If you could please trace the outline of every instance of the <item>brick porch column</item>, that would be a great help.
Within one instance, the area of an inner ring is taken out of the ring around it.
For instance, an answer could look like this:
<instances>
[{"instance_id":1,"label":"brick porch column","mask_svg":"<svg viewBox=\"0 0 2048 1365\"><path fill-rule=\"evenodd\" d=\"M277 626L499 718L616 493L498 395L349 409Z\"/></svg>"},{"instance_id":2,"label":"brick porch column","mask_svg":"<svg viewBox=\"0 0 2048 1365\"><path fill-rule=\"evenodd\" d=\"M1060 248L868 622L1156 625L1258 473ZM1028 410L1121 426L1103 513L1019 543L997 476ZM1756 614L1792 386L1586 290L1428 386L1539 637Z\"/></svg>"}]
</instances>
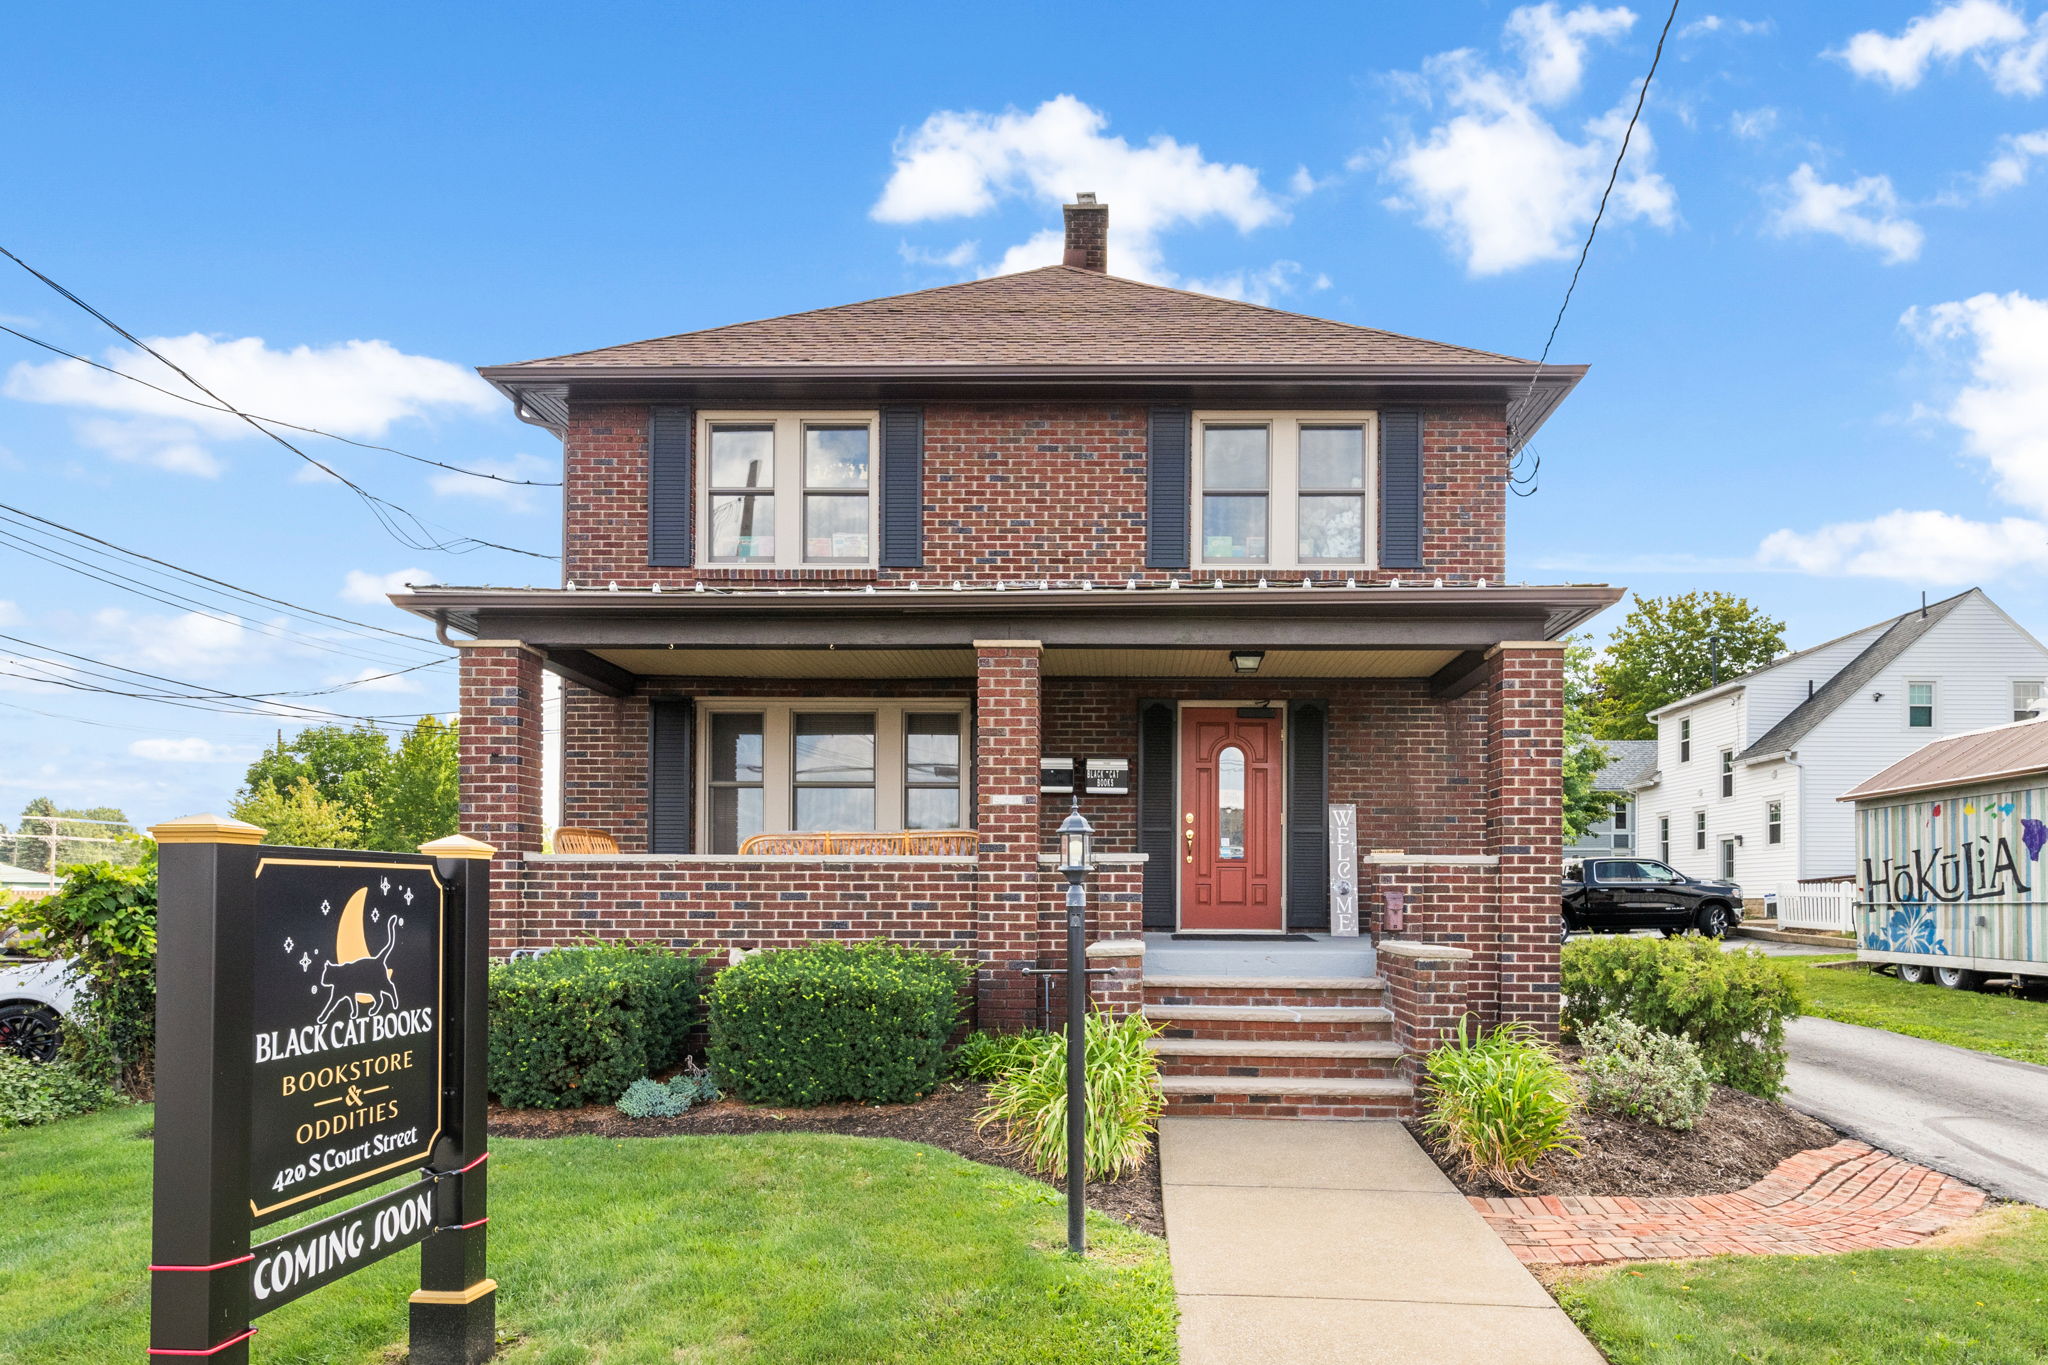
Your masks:
<instances>
[{"instance_id":1,"label":"brick porch column","mask_svg":"<svg viewBox=\"0 0 2048 1365\"><path fill-rule=\"evenodd\" d=\"M498 955L520 945L521 910L519 854L541 851L545 834L542 801L542 687L539 655L514 641L475 641L460 644L459 729L460 833L494 846L492 951Z\"/></svg>"},{"instance_id":2,"label":"brick porch column","mask_svg":"<svg viewBox=\"0 0 2048 1365\"><path fill-rule=\"evenodd\" d=\"M1037 963L1037 925L1040 899L1039 836L1040 680L1041 646L1038 641L974 641L977 658L975 712L978 854L977 943L982 972L977 987L980 1026L1013 1030L1034 1023L1037 983L1019 968Z\"/></svg>"},{"instance_id":3,"label":"brick porch column","mask_svg":"<svg viewBox=\"0 0 2048 1365\"><path fill-rule=\"evenodd\" d=\"M1503 642L1489 650L1488 766L1487 785L1489 846L1498 856L1496 982L1481 986L1477 994L1491 996L1500 1021L1526 1021L1548 1037L1556 1035L1559 1004L1558 883L1561 867L1561 776L1564 643L1560 642Z\"/></svg>"}]
</instances>

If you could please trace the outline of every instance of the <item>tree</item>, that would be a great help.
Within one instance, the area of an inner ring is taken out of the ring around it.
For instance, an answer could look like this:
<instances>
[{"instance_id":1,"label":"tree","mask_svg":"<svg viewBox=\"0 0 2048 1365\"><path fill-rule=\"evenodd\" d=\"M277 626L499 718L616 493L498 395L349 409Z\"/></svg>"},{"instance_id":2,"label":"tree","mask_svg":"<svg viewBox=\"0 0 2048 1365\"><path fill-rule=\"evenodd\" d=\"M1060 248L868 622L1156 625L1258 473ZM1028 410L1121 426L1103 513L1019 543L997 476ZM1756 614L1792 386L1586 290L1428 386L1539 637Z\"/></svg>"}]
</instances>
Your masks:
<instances>
[{"instance_id":1,"label":"tree","mask_svg":"<svg viewBox=\"0 0 2048 1365\"><path fill-rule=\"evenodd\" d=\"M353 848L361 846L356 826L342 807L321 793L310 779L302 778L284 792L270 786L260 787L238 799L230 809L234 817L265 829L265 844L320 848Z\"/></svg>"},{"instance_id":2,"label":"tree","mask_svg":"<svg viewBox=\"0 0 2048 1365\"><path fill-rule=\"evenodd\" d=\"M1586 830L1612 814L1618 803L1614 795L1595 791L1596 777L1610 759L1610 752L1593 740L1590 708L1597 695L1593 672L1594 650L1579 637L1570 637L1565 641L1562 783L1562 814L1563 840L1567 845L1576 841Z\"/></svg>"},{"instance_id":3,"label":"tree","mask_svg":"<svg viewBox=\"0 0 2048 1365\"><path fill-rule=\"evenodd\" d=\"M1599 739L1639 739L1656 737L1646 714L1683 697L1764 666L1784 650L1785 623L1766 616L1744 598L1718 591L1663 598L1640 597L1592 670L1598 694L1591 708L1592 732Z\"/></svg>"},{"instance_id":4,"label":"tree","mask_svg":"<svg viewBox=\"0 0 2048 1365\"><path fill-rule=\"evenodd\" d=\"M43 797L28 801L17 833L3 859L30 871L51 872L75 863L104 862L119 866L132 866L139 862L150 844L136 832L121 809L109 807L60 809L51 798ZM50 836L56 835L54 862Z\"/></svg>"},{"instance_id":5,"label":"tree","mask_svg":"<svg viewBox=\"0 0 2048 1365\"><path fill-rule=\"evenodd\" d=\"M404 737L388 761L373 796L364 847L411 853L421 844L457 833L459 811L458 730L428 714Z\"/></svg>"},{"instance_id":6,"label":"tree","mask_svg":"<svg viewBox=\"0 0 2048 1365\"><path fill-rule=\"evenodd\" d=\"M324 801L341 812L351 842L332 846L361 847L372 817L373 799L390 759L388 736L373 727L309 726L286 741L281 734L277 743L249 766L235 809L267 792L289 798L301 781L310 784Z\"/></svg>"}]
</instances>

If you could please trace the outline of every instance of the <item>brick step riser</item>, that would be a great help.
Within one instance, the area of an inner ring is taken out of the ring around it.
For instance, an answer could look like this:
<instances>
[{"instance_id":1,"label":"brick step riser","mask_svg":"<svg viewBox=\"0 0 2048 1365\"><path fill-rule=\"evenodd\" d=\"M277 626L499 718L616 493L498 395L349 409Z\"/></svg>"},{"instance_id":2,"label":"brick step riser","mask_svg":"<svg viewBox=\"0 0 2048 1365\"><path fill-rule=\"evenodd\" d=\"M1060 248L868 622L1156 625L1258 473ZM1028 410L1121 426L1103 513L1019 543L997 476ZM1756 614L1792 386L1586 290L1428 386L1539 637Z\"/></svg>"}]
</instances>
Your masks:
<instances>
[{"instance_id":1,"label":"brick step riser","mask_svg":"<svg viewBox=\"0 0 2048 1365\"><path fill-rule=\"evenodd\" d=\"M1184 1060L1163 1054L1158 1061L1162 1076L1200 1076L1242 1081L1261 1080L1271 1083L1293 1078L1366 1079L1401 1079L1400 1059L1336 1059L1325 1061L1310 1059L1204 1058Z\"/></svg>"},{"instance_id":2,"label":"brick step riser","mask_svg":"<svg viewBox=\"0 0 2048 1365\"><path fill-rule=\"evenodd\" d=\"M1219 1117L1273 1119L1353 1120L1414 1118L1414 1101L1408 1097L1332 1102L1326 1097L1293 1097L1261 1091L1255 1095L1220 1091L1211 1096L1168 1096L1164 1113L1170 1117Z\"/></svg>"},{"instance_id":3,"label":"brick step riser","mask_svg":"<svg viewBox=\"0 0 2048 1365\"><path fill-rule=\"evenodd\" d=\"M1174 1019L1152 1022L1165 1024L1165 1037L1254 1042L1258 1040L1300 1042L1361 1042L1390 1041L1392 1037L1391 1021L1368 1021L1325 1023L1306 1023L1289 1020L1222 1020Z\"/></svg>"},{"instance_id":4,"label":"brick step riser","mask_svg":"<svg viewBox=\"0 0 2048 1365\"><path fill-rule=\"evenodd\" d=\"M1319 1007L1380 1007L1386 1004L1383 989L1347 989L1311 992L1295 988L1269 990L1235 987L1212 987L1163 989L1147 986L1143 1002L1148 1005L1250 1006Z\"/></svg>"}]
</instances>

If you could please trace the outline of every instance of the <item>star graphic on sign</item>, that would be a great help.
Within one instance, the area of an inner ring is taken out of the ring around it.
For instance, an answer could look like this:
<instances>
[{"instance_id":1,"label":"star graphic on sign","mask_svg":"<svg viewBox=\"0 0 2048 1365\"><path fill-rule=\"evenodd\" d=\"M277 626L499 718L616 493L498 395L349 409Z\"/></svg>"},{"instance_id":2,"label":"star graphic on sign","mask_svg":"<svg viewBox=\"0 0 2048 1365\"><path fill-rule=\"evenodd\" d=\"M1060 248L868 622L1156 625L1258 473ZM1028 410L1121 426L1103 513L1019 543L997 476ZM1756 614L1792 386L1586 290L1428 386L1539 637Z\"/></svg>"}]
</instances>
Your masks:
<instances>
[{"instance_id":1,"label":"star graphic on sign","mask_svg":"<svg viewBox=\"0 0 2048 1365\"><path fill-rule=\"evenodd\" d=\"M319 990L319 986L309 986L309 993L312 994L317 995Z\"/></svg>"},{"instance_id":2,"label":"star graphic on sign","mask_svg":"<svg viewBox=\"0 0 2048 1365\"><path fill-rule=\"evenodd\" d=\"M380 888L383 893L388 894L390 890L390 883L388 877L380 878Z\"/></svg>"},{"instance_id":3,"label":"star graphic on sign","mask_svg":"<svg viewBox=\"0 0 2048 1365\"><path fill-rule=\"evenodd\" d=\"M414 891L409 887L404 890L403 898L409 907L414 898Z\"/></svg>"},{"instance_id":4,"label":"star graphic on sign","mask_svg":"<svg viewBox=\"0 0 2048 1365\"><path fill-rule=\"evenodd\" d=\"M320 907L323 917L331 913L331 905L329 901L323 900Z\"/></svg>"},{"instance_id":5,"label":"star graphic on sign","mask_svg":"<svg viewBox=\"0 0 2048 1365\"><path fill-rule=\"evenodd\" d=\"M310 954L302 954L299 963L303 972L309 969L311 959Z\"/></svg>"},{"instance_id":6,"label":"star graphic on sign","mask_svg":"<svg viewBox=\"0 0 2048 1365\"><path fill-rule=\"evenodd\" d=\"M381 917L381 910L373 908L370 916L372 923L378 922Z\"/></svg>"},{"instance_id":7,"label":"star graphic on sign","mask_svg":"<svg viewBox=\"0 0 2048 1365\"><path fill-rule=\"evenodd\" d=\"M288 952L294 948L294 942L292 938L288 937L283 942L283 949Z\"/></svg>"}]
</instances>

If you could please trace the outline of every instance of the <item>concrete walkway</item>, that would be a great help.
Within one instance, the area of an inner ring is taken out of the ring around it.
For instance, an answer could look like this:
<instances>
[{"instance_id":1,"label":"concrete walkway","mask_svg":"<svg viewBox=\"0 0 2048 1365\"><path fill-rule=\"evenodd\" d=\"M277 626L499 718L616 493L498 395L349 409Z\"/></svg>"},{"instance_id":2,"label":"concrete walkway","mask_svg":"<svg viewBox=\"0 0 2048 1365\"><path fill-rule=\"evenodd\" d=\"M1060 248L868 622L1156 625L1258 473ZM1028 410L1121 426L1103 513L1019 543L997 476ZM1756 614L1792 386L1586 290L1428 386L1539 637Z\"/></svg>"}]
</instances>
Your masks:
<instances>
[{"instance_id":1,"label":"concrete walkway","mask_svg":"<svg viewBox=\"0 0 2048 1365\"><path fill-rule=\"evenodd\" d=\"M1181 1365L1601 1365L1602 1358L1398 1123L1169 1118L1160 1127L1165 1216L1181 1318Z\"/></svg>"}]
</instances>

